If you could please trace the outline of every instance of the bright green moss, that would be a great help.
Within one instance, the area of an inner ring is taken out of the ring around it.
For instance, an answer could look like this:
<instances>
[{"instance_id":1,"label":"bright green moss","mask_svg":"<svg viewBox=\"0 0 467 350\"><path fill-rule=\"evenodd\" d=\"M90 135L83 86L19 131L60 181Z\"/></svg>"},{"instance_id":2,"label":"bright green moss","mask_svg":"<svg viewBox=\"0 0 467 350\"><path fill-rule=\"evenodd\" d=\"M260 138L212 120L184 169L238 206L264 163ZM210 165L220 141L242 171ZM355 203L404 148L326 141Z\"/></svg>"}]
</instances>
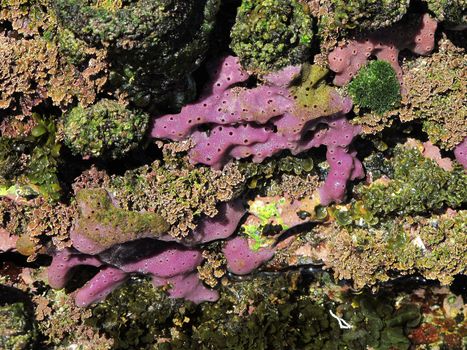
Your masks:
<instances>
[{"instance_id":1,"label":"bright green moss","mask_svg":"<svg viewBox=\"0 0 467 350\"><path fill-rule=\"evenodd\" d=\"M463 168L459 165L454 165L453 171L447 171L439 167L434 161L426 158L416 149L399 146L394 149L394 157L388 161L393 170L389 183L376 182L368 186L361 186L358 191L365 207L375 215L379 216L392 215L405 215L420 214L445 207L455 208L461 206L467 202L467 176Z\"/></svg>"},{"instance_id":2,"label":"bright green moss","mask_svg":"<svg viewBox=\"0 0 467 350\"><path fill-rule=\"evenodd\" d=\"M356 76L348 85L348 90L355 103L364 108L367 108L376 113L381 114L398 106L401 100L400 89L400 85L395 72L389 63L384 61L376 60L361 68Z\"/></svg>"},{"instance_id":3,"label":"bright green moss","mask_svg":"<svg viewBox=\"0 0 467 350\"><path fill-rule=\"evenodd\" d=\"M231 48L240 59L242 65L249 70L261 73L277 70L288 65L303 63L309 56L313 33L312 28L313 22L306 5L296 0L244 0L238 10L235 24L231 32Z\"/></svg>"},{"instance_id":4,"label":"bright green moss","mask_svg":"<svg viewBox=\"0 0 467 350\"><path fill-rule=\"evenodd\" d=\"M85 108L78 106L72 109L66 117L64 128L65 138L66 145L71 149L74 154L86 157L105 157L115 159L123 156L137 147L145 134L149 119L148 115L142 112L130 110L124 106L115 101L103 99L91 107Z\"/></svg>"}]
</instances>

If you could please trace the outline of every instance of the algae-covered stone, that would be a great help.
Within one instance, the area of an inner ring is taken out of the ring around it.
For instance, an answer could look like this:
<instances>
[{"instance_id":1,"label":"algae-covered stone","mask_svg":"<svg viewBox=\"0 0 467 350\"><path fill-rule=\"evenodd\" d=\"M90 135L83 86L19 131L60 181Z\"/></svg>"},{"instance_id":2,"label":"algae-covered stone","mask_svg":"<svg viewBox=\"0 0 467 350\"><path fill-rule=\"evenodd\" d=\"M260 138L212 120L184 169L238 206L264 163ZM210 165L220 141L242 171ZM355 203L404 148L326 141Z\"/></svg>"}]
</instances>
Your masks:
<instances>
[{"instance_id":1,"label":"algae-covered stone","mask_svg":"<svg viewBox=\"0 0 467 350\"><path fill-rule=\"evenodd\" d=\"M389 26L394 23L400 20L407 11L409 6L410 0L331 0L333 9L334 25L344 28L351 29L357 28L361 30L372 29L376 29Z\"/></svg>"},{"instance_id":2,"label":"algae-covered stone","mask_svg":"<svg viewBox=\"0 0 467 350\"><path fill-rule=\"evenodd\" d=\"M210 35L215 23L216 15L220 5L220 0L147 0L125 1L65 0L52 0L53 7L61 26L73 32L76 36L94 47L106 47L109 53L109 59L112 63L110 81L113 86L123 89L137 106L147 106L151 101L160 102L169 95L172 99L183 98L177 95L186 93L188 81L187 75L199 67L205 56L209 45Z\"/></svg>"},{"instance_id":3,"label":"algae-covered stone","mask_svg":"<svg viewBox=\"0 0 467 350\"><path fill-rule=\"evenodd\" d=\"M21 350L32 349L36 336L36 331L35 326L30 314L26 310L24 303L20 302L0 306L0 349L11 350Z\"/></svg>"},{"instance_id":4,"label":"algae-covered stone","mask_svg":"<svg viewBox=\"0 0 467 350\"><path fill-rule=\"evenodd\" d=\"M125 106L115 101L104 99L92 106L85 108L81 106L77 106L70 111L66 117L64 128L65 140L66 145L71 149L74 154L86 157L105 157L115 159L124 156L137 147L143 138L149 121L149 116L145 113L140 111L127 109Z\"/></svg>"},{"instance_id":5,"label":"algae-covered stone","mask_svg":"<svg viewBox=\"0 0 467 350\"><path fill-rule=\"evenodd\" d=\"M428 5L428 9L434 13L436 17L439 21L444 21L447 25L449 29L464 30L467 26L467 0L424 0Z\"/></svg>"},{"instance_id":6,"label":"algae-covered stone","mask_svg":"<svg viewBox=\"0 0 467 350\"><path fill-rule=\"evenodd\" d=\"M231 47L240 59L242 66L256 72L265 72L277 70L285 66L298 64L303 62L309 57L313 33L312 29L313 21L306 5L298 0L244 0L238 10L236 22L231 32L232 43Z\"/></svg>"}]
</instances>

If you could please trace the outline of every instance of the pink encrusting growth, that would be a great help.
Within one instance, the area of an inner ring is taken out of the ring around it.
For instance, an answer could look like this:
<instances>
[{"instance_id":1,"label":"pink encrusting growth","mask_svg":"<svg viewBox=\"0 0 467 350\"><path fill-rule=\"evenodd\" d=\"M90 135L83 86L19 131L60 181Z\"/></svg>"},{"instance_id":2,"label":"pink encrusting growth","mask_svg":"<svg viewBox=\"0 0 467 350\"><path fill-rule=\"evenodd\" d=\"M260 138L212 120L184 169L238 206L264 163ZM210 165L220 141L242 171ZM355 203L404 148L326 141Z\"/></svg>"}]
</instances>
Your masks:
<instances>
[{"instance_id":1,"label":"pink encrusting growth","mask_svg":"<svg viewBox=\"0 0 467 350\"><path fill-rule=\"evenodd\" d=\"M242 237L236 237L227 241L223 250L223 252L227 261L227 269L234 274L243 275L248 274L273 257L275 252L273 248L261 248L256 251L250 249L247 238Z\"/></svg>"},{"instance_id":2,"label":"pink encrusting growth","mask_svg":"<svg viewBox=\"0 0 467 350\"><path fill-rule=\"evenodd\" d=\"M454 154L457 161L467 170L467 137L454 149Z\"/></svg>"},{"instance_id":3,"label":"pink encrusting growth","mask_svg":"<svg viewBox=\"0 0 467 350\"><path fill-rule=\"evenodd\" d=\"M190 137L194 145L189 152L191 162L205 164L217 169L222 168L231 158L238 159L252 157L253 162L261 162L265 159L288 149L294 155L314 147L327 146L328 152L339 154L348 153L353 159L348 181L354 175L360 175L361 164L354 153L349 153L349 147L355 136L359 134L360 128L349 123L344 115L352 109L352 102L347 98L342 98L336 91L329 87L320 90L315 86L321 83L320 79L303 88L312 92L316 89L318 98L310 105L300 100L299 88L293 85L301 74L301 67L292 66L265 77L266 84L250 88L238 86L249 78L248 72L243 71L236 57L229 56L219 62L217 68L211 69L212 79L197 102L185 106L180 113L159 116L155 118L152 136L177 141L186 139ZM335 201L342 201L344 193L333 191L324 196ZM323 189L333 188L334 184L326 184ZM331 177L327 181L334 181L335 177Z\"/></svg>"},{"instance_id":4,"label":"pink encrusting growth","mask_svg":"<svg viewBox=\"0 0 467 350\"><path fill-rule=\"evenodd\" d=\"M427 14L420 17L410 17L387 28L384 28L359 37L343 46L338 47L331 52L328 57L330 69L336 73L333 83L338 86L342 86L348 83L355 76L359 69L367 63L371 56L376 56L377 59L387 61L394 69L402 85L402 70L399 64L399 55L400 51L407 49L419 55L425 55L431 52L435 45L435 33L437 26L437 22Z\"/></svg>"}]
</instances>

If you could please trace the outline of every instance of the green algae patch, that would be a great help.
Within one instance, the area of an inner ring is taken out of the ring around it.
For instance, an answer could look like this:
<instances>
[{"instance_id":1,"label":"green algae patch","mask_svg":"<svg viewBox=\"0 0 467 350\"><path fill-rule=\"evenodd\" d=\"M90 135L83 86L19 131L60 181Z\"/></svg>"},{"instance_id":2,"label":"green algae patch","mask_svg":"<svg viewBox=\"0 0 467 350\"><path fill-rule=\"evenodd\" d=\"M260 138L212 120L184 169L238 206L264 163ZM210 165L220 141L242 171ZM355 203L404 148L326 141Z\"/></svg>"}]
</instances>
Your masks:
<instances>
[{"instance_id":1,"label":"green algae patch","mask_svg":"<svg viewBox=\"0 0 467 350\"><path fill-rule=\"evenodd\" d=\"M419 325L420 311L417 305L399 300L396 307L395 301L385 296L373 296L367 292L357 296L344 292L343 288L333 284L326 273L317 275L315 282L310 283L301 278L299 271L268 275L262 274L240 281L231 281L221 288L221 296L218 302L198 305L168 299L163 291L154 289L148 281L132 281L116 291L106 300L93 308L89 323L100 328L106 335L115 340L115 349L150 349L169 350L227 349L232 350L255 349L261 350L272 349L363 349L370 345L374 350L393 349L408 350L410 343L405 331ZM343 329L333 315L347 321L350 329ZM163 339L155 345L154 339Z\"/></svg>"},{"instance_id":2,"label":"green algae patch","mask_svg":"<svg viewBox=\"0 0 467 350\"><path fill-rule=\"evenodd\" d=\"M399 146L394 149L394 157L387 161L393 172L389 179L374 182L369 186L359 186L358 191L366 208L376 216L422 214L427 211L438 210L444 207L456 208L461 206L467 202L467 176L463 168L456 163L452 171L447 171L438 166L433 160L424 157L418 149Z\"/></svg>"}]
</instances>

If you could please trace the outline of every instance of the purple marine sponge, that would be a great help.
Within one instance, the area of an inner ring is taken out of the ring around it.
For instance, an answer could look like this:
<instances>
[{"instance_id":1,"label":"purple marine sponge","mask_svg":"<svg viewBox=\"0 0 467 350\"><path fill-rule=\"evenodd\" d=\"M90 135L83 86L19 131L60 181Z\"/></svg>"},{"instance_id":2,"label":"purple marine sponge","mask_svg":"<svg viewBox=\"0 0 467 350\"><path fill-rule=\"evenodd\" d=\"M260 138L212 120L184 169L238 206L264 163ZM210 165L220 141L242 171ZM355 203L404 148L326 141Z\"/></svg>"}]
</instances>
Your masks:
<instances>
[{"instance_id":1,"label":"purple marine sponge","mask_svg":"<svg viewBox=\"0 0 467 350\"><path fill-rule=\"evenodd\" d=\"M321 205L328 205L337 198L343 198L345 194L347 181L364 177L364 172L362 164L356 159L356 152L346 153L341 147L328 148L327 156L327 160L330 166L327 178L323 186L319 189Z\"/></svg>"},{"instance_id":2,"label":"purple marine sponge","mask_svg":"<svg viewBox=\"0 0 467 350\"><path fill-rule=\"evenodd\" d=\"M223 250L223 252L227 261L227 267L230 272L239 275L244 275L248 274L270 259L274 256L274 249L266 248L261 248L258 250L254 251L250 249L247 239L239 236L227 241Z\"/></svg>"},{"instance_id":3,"label":"purple marine sponge","mask_svg":"<svg viewBox=\"0 0 467 350\"><path fill-rule=\"evenodd\" d=\"M361 128L349 124L344 115L352 109L351 100L342 97L332 88L323 83L328 70L317 66L289 67L264 77L266 84L251 88L238 86L249 78L248 72L243 71L236 57L229 56L220 61L217 68L211 68L212 82L204 90L199 101L185 106L179 114L170 114L156 117L151 136L177 141L191 137L194 145L189 152L191 162L206 164L218 170L232 158L238 159L252 157L253 162L259 162L284 150L289 150L293 155L321 145L327 146L328 158L332 157L332 152L340 155L347 152L353 159L345 173L349 176L347 180L362 176L361 165L353 152L349 153L349 147L355 136L359 134ZM335 184L329 183L324 186L323 194L327 204L329 200L342 201L344 193L331 190ZM341 177L332 176L326 182L338 180L340 185L345 180ZM337 163L331 167L338 167Z\"/></svg>"},{"instance_id":4,"label":"purple marine sponge","mask_svg":"<svg viewBox=\"0 0 467 350\"><path fill-rule=\"evenodd\" d=\"M77 291L75 299L77 305L84 307L101 300L127 280L133 274L151 275L155 286L170 285L169 296L173 298L183 298L198 303L204 301L216 301L219 293L204 286L196 271L203 260L200 249L186 247L189 245L199 244L229 237L233 234L245 212L242 202L238 200L220 204L216 215L212 218L204 218L188 238L175 242L166 242L176 240L167 234L160 235L161 231L151 235L138 236L130 233L131 226L124 229L113 230L114 226L107 226L109 221L120 221L134 224L133 228L149 227L147 223L153 224L152 217L138 216L142 213L127 211L116 208L114 204L105 202L111 197L103 189L89 189L78 197L83 210L73 228L72 242L76 250L66 249L56 253L48 270L49 283L52 288L63 288L71 278L75 267L85 265L101 268L98 274ZM100 224L97 238L80 229L87 223L93 223L93 228L100 219ZM125 232L127 241L113 237L117 232ZM134 219L129 221L124 218L142 218L146 224L138 223ZM111 245L100 242L115 242ZM90 206L89 202L96 204ZM105 209L105 213L99 212Z\"/></svg>"},{"instance_id":5,"label":"purple marine sponge","mask_svg":"<svg viewBox=\"0 0 467 350\"><path fill-rule=\"evenodd\" d=\"M103 264L99 259L93 256L82 254L74 254L72 250L68 249L65 249L56 253L53 258L52 263L49 267L48 280L51 287L56 289L65 287L65 286L72 276L72 269L76 266L81 266L83 265L99 267Z\"/></svg>"},{"instance_id":6,"label":"purple marine sponge","mask_svg":"<svg viewBox=\"0 0 467 350\"><path fill-rule=\"evenodd\" d=\"M179 275L169 278L163 279L156 276L153 277L153 283L155 287L169 285L172 287L169 291L169 297L174 298L182 298L198 304L204 301L216 301L219 297L218 292L205 287L199 278L198 273L193 272L185 275Z\"/></svg>"},{"instance_id":7,"label":"purple marine sponge","mask_svg":"<svg viewBox=\"0 0 467 350\"><path fill-rule=\"evenodd\" d=\"M192 243L196 243L197 244L210 242L216 240L228 238L234 233L241 219L245 215L246 210L243 204L240 200L236 200L229 202L221 203L218 208L218 213L212 218L206 218L200 222L200 224L193 230L192 234L184 240L183 244Z\"/></svg>"},{"instance_id":8,"label":"purple marine sponge","mask_svg":"<svg viewBox=\"0 0 467 350\"><path fill-rule=\"evenodd\" d=\"M404 21L399 22L390 27L375 31L351 41L347 44L333 50L328 57L330 69L336 73L333 83L338 86L342 86L348 83L355 75L361 67L365 65L372 55L391 64L396 73L401 84L402 84L402 70L399 64L399 51L406 49L420 55L425 55L433 50L435 43L435 33L438 23L427 14L420 17L410 17Z\"/></svg>"},{"instance_id":9,"label":"purple marine sponge","mask_svg":"<svg viewBox=\"0 0 467 350\"><path fill-rule=\"evenodd\" d=\"M454 154L457 161L467 170L467 137L454 149Z\"/></svg>"},{"instance_id":10,"label":"purple marine sponge","mask_svg":"<svg viewBox=\"0 0 467 350\"><path fill-rule=\"evenodd\" d=\"M116 268L109 266L105 266L75 294L75 304L80 307L85 307L95 302L105 299L108 295L122 284L129 278L128 274Z\"/></svg>"},{"instance_id":11,"label":"purple marine sponge","mask_svg":"<svg viewBox=\"0 0 467 350\"><path fill-rule=\"evenodd\" d=\"M110 254L112 260L108 261L109 257L105 255L92 256L67 249L56 254L48 270L49 284L54 288L63 288L72 276L74 267L84 265L99 267L101 271L76 292L75 301L78 306L84 307L101 300L127 280L131 274L141 274L153 276L156 286L169 283L172 287L170 297L182 297L197 303L204 301L216 301L218 296L217 292L206 288L199 279L196 270L203 260L200 250L190 249L176 243L168 243L152 240L142 240L129 243L128 248L121 244ZM138 257L138 251L145 252L144 257ZM130 256L116 257L117 253L122 253ZM132 253L136 250L136 254L130 254L127 249Z\"/></svg>"}]
</instances>

